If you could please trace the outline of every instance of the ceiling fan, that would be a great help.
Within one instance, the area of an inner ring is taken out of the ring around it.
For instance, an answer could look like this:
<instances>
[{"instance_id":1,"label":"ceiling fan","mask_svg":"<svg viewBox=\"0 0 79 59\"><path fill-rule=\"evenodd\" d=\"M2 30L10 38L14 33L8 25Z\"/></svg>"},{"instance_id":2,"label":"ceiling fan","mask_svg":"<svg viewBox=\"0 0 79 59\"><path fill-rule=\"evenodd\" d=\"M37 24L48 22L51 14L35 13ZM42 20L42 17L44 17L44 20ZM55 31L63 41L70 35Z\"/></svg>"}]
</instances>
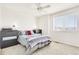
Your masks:
<instances>
[{"instance_id":1,"label":"ceiling fan","mask_svg":"<svg viewBox=\"0 0 79 59\"><path fill-rule=\"evenodd\" d=\"M44 4L38 3L37 6L37 10L42 10L50 7L52 6L48 4Z\"/></svg>"}]
</instances>

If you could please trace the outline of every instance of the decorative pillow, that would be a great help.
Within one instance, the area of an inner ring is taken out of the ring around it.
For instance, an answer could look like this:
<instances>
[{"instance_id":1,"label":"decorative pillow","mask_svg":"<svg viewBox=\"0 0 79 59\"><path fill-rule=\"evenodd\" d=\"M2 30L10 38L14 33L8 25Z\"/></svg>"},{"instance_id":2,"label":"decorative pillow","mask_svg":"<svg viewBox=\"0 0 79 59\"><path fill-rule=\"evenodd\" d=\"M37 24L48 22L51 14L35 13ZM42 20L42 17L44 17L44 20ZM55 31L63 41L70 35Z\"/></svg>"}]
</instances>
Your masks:
<instances>
[{"instance_id":1,"label":"decorative pillow","mask_svg":"<svg viewBox=\"0 0 79 59\"><path fill-rule=\"evenodd\" d=\"M32 35L32 32L29 30L24 32L26 33L24 34L28 35Z\"/></svg>"}]
</instances>

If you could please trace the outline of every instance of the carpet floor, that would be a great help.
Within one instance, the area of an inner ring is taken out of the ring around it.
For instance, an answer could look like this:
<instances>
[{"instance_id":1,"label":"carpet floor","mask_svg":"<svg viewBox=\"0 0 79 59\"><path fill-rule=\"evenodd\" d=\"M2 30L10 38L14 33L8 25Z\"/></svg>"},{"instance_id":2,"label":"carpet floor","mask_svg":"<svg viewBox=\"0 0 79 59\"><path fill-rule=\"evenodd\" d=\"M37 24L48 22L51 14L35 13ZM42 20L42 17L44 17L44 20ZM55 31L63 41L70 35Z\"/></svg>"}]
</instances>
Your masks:
<instances>
[{"instance_id":1,"label":"carpet floor","mask_svg":"<svg viewBox=\"0 0 79 59\"><path fill-rule=\"evenodd\" d=\"M69 45L58 43L54 42L50 42L52 43L47 46L40 49L39 49L32 54L34 55L79 55L79 48L78 47L74 47ZM26 51L25 47L23 47L23 46L18 44L18 45L13 46L6 48L2 49L2 54L5 55L25 55L25 51Z\"/></svg>"}]
</instances>

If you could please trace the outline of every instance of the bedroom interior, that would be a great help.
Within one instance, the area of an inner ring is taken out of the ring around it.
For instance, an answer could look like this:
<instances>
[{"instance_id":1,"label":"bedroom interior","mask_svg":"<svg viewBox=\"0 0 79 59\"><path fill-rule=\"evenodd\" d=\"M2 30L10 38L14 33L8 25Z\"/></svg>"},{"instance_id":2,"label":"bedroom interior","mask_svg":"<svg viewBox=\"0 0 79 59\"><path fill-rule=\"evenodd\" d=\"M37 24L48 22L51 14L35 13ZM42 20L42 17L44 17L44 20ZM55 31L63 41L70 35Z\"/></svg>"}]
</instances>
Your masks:
<instances>
[{"instance_id":1,"label":"bedroom interior","mask_svg":"<svg viewBox=\"0 0 79 59\"><path fill-rule=\"evenodd\" d=\"M78 55L79 53L79 35L78 37L79 33L79 5L77 2L76 4L70 3L0 3L0 55L70 55L68 54L73 55Z\"/></svg>"}]
</instances>

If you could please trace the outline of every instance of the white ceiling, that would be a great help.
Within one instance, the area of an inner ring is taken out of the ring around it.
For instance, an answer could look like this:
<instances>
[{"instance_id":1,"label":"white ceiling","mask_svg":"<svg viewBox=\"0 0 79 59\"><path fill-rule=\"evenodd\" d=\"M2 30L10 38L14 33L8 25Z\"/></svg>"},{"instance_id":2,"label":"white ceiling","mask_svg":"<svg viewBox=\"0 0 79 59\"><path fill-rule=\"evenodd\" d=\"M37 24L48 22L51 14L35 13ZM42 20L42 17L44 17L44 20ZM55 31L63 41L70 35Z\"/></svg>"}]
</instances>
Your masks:
<instances>
[{"instance_id":1,"label":"white ceiling","mask_svg":"<svg viewBox=\"0 0 79 59\"><path fill-rule=\"evenodd\" d=\"M27 13L27 8L28 10L31 9L30 12L32 12L34 16L40 16L44 15L58 12L66 9L74 7L79 5L79 4L75 3L77 4L69 3L49 3L45 4L47 3L42 3L41 6L50 5L51 7L43 9L39 11L37 9L37 4L33 3L9 3L11 4L7 3L9 4L5 3L7 4L0 4L2 7L2 5L7 8L9 8L13 10L16 10L17 12L20 11L18 12L23 12Z\"/></svg>"},{"instance_id":2,"label":"white ceiling","mask_svg":"<svg viewBox=\"0 0 79 59\"><path fill-rule=\"evenodd\" d=\"M77 4L71 3L47 3L48 6L49 4L51 7L43 9L39 11L36 10L37 6L33 8L35 8L35 10L34 10L36 14L34 15L39 16L49 14L58 12L66 9L74 7L79 5L79 4L75 3ZM46 5L46 4L42 4L41 6L44 5L42 6Z\"/></svg>"}]
</instances>

